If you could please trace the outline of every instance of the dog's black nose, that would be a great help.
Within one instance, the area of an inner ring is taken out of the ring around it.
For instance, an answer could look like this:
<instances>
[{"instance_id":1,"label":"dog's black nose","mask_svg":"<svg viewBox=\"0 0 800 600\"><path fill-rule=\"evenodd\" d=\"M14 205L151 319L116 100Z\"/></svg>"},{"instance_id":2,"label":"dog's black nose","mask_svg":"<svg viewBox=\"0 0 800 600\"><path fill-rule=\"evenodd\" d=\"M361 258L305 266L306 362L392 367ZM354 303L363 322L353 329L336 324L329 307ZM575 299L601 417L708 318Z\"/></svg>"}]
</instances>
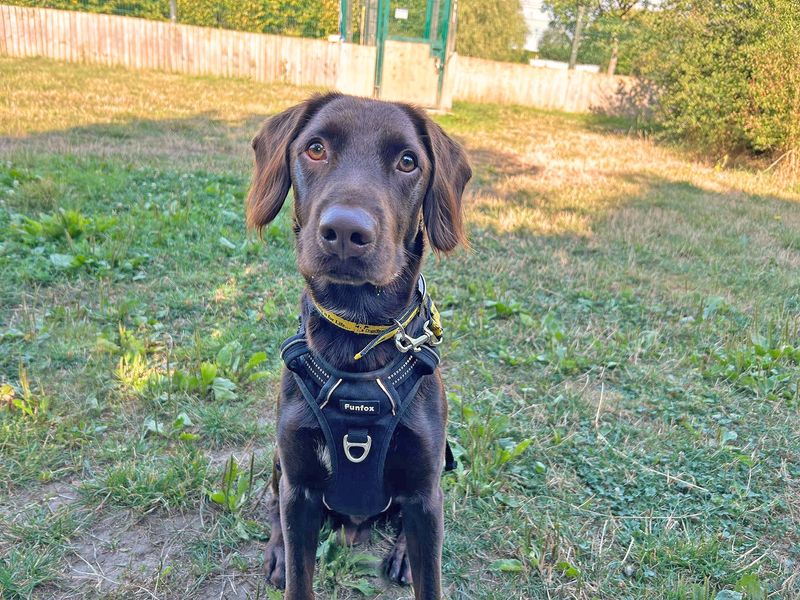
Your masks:
<instances>
[{"instance_id":1,"label":"dog's black nose","mask_svg":"<svg viewBox=\"0 0 800 600\"><path fill-rule=\"evenodd\" d=\"M343 206L333 206L326 209L321 215L319 229L320 242L322 246L328 253L337 255L340 259L362 256L376 240L376 223L373 217L363 209Z\"/></svg>"}]
</instances>

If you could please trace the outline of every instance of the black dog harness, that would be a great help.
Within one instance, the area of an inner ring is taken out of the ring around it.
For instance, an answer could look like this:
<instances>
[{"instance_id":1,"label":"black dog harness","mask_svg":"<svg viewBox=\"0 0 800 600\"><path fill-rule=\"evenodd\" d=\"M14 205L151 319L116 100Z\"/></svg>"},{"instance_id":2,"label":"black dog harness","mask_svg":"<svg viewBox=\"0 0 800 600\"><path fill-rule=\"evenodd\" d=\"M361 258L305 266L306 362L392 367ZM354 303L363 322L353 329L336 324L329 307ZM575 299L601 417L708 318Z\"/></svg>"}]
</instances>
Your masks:
<instances>
[{"instance_id":1,"label":"black dog harness","mask_svg":"<svg viewBox=\"0 0 800 600\"><path fill-rule=\"evenodd\" d=\"M413 307L414 317L405 324L398 320L381 334L387 341L386 332L393 331L398 357L382 369L366 372L348 372L335 369L308 347L302 322L298 333L285 341L281 347L281 356L321 427L331 459L331 475L323 495L323 501L329 510L353 516L370 516L385 511L391 505L391 497L385 488L384 477L385 461L396 427L418 391L424 377L433 373L438 366L440 358L435 346L441 341L441 331L436 310L425 289L424 279L420 278L418 296ZM451 470L455 466L449 444L446 449L446 468ZM438 329L439 337L431 332Z\"/></svg>"}]
</instances>

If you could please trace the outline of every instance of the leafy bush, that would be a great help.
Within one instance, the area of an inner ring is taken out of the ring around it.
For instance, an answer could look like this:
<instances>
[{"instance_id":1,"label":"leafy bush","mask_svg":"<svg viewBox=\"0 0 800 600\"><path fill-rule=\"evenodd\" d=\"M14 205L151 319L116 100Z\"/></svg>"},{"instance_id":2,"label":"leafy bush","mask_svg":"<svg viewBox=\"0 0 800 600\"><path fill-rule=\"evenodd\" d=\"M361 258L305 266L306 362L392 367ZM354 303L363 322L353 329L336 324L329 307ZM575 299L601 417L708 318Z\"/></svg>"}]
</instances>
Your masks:
<instances>
[{"instance_id":1,"label":"leafy bush","mask_svg":"<svg viewBox=\"0 0 800 600\"><path fill-rule=\"evenodd\" d=\"M203 26L220 27L237 30L266 33L279 33L307 37L325 37L338 31L338 2L334 0L196 0L190 2L182 2L178 0L178 21L185 23Z\"/></svg>"},{"instance_id":2,"label":"leafy bush","mask_svg":"<svg viewBox=\"0 0 800 600\"><path fill-rule=\"evenodd\" d=\"M338 31L338 14L339 6L336 0L177 0L177 22L201 26L218 27L243 31L292 35L308 37L325 37ZM168 20L170 15L169 0L13 0L13 4L138 17L157 20Z\"/></svg>"},{"instance_id":3,"label":"leafy bush","mask_svg":"<svg viewBox=\"0 0 800 600\"><path fill-rule=\"evenodd\" d=\"M722 153L739 151L764 152L787 152L800 147L800 3L790 0L671 0L662 5L662 10L649 14L639 40L639 74L653 82L658 88L659 104L655 117L668 131L706 150Z\"/></svg>"},{"instance_id":4,"label":"leafy bush","mask_svg":"<svg viewBox=\"0 0 800 600\"><path fill-rule=\"evenodd\" d=\"M165 20L169 18L169 0L40 0L15 0L8 3L24 6L39 7L81 11L95 13L132 16L158 20Z\"/></svg>"}]
</instances>

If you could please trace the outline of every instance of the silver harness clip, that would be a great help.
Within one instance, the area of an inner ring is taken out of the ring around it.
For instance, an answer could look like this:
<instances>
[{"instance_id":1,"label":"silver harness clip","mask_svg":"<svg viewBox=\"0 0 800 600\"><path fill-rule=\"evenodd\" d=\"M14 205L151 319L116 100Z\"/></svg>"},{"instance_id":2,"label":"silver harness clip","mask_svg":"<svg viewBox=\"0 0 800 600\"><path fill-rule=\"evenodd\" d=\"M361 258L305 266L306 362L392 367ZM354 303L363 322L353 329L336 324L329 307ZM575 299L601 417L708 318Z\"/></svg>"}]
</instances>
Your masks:
<instances>
[{"instance_id":1,"label":"silver harness clip","mask_svg":"<svg viewBox=\"0 0 800 600\"><path fill-rule=\"evenodd\" d=\"M436 336L430 328L430 320L426 320L423 327L423 334L417 337L414 337L407 334L403 326L399 321L394 320L399 329L394 338L396 347L400 352L405 353L410 351L414 352L418 352L423 345L436 346L442 342L442 338Z\"/></svg>"}]
</instances>

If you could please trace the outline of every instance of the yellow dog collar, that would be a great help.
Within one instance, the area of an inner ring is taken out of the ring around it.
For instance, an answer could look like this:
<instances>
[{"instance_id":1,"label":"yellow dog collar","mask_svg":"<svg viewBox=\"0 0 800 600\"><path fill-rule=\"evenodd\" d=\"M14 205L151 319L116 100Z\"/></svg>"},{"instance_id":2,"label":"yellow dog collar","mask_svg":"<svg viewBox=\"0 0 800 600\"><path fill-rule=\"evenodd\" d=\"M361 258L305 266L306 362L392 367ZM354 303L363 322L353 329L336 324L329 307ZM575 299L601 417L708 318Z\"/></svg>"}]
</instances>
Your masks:
<instances>
[{"instance_id":1,"label":"yellow dog collar","mask_svg":"<svg viewBox=\"0 0 800 600\"><path fill-rule=\"evenodd\" d=\"M355 322L347 319L321 306L309 291L309 297L315 309L325 320L338 327L349 332L364 335L378 336L354 356L354 360L359 360L376 346L394 337L399 333L404 333L405 328L419 315L422 308L426 306L430 316L430 328L437 338L441 338L443 331L440 314L435 305L428 295L424 278L421 275L418 288L421 295L421 301L410 308L398 319L391 324L375 325Z\"/></svg>"}]
</instances>

